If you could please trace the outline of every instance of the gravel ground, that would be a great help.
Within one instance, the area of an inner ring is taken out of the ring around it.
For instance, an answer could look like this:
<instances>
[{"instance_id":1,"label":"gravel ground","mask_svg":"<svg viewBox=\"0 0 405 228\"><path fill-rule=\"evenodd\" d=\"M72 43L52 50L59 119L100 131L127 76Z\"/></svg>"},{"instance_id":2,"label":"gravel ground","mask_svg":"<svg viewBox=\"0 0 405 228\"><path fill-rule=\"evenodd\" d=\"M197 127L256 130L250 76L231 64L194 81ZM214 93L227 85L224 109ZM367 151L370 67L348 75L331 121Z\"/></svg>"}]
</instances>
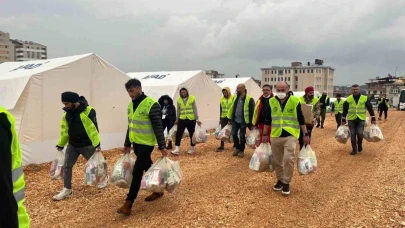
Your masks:
<instances>
[{"instance_id":1,"label":"gravel ground","mask_svg":"<svg viewBox=\"0 0 405 228\"><path fill-rule=\"evenodd\" d=\"M244 159L232 157L230 144L226 144L226 151L221 153L213 152L220 142L210 136L209 142L195 146L197 150L195 155L187 155L189 140L184 139L180 157L169 156L174 160L179 160L184 176L179 190L174 194L166 193L164 197L156 201L148 203L143 200L149 193L141 191L135 203L130 217L125 217L115 212L123 204L127 191L112 185L101 191L84 185L84 170L85 160L81 157L74 168L73 185L74 194L72 198L55 203L51 199L63 186L62 180L50 181L49 174L50 163L37 166L30 165L25 168L25 176L27 184L26 206L31 218L32 227L207 227L405 227L405 149L402 141L405 137L405 112L389 111L389 121L378 121L384 135L384 141L377 143L364 142L364 150L360 155L350 156L350 142L345 145L337 143L334 138L335 130L334 117L328 116L325 129L314 129L311 145L318 157L318 172L307 176L299 175L297 170L291 184L291 196L285 197L271 189L276 179L274 173L257 173L250 170L248 166L253 150L248 148ZM121 153L119 149L103 152L108 159L109 171ZM157 159L160 154L157 150L153 155L153 160Z\"/></svg>"}]
</instances>

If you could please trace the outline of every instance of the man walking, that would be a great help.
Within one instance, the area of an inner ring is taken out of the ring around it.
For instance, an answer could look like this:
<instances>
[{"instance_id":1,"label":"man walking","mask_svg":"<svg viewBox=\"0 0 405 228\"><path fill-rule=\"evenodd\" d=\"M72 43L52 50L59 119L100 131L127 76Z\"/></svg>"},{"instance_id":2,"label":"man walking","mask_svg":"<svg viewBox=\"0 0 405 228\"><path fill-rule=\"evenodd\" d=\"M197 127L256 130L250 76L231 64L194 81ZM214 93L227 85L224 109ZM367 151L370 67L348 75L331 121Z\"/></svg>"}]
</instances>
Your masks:
<instances>
[{"instance_id":1,"label":"man walking","mask_svg":"<svg viewBox=\"0 0 405 228\"><path fill-rule=\"evenodd\" d=\"M270 105L269 100L273 97L273 93L271 91L271 86L267 84L264 84L262 88L263 95L260 97L256 103L252 122L253 126L258 128L260 133L261 141L262 142L263 142L263 138L264 126L266 125L270 125L269 119L270 113L269 114L270 109ZM267 131L271 133L271 128Z\"/></svg>"},{"instance_id":2,"label":"man walking","mask_svg":"<svg viewBox=\"0 0 405 228\"><path fill-rule=\"evenodd\" d=\"M273 188L276 191L282 191L283 195L290 195L290 183L293 177L296 145L296 141L300 134L300 130L304 132L303 141L305 145L309 144L310 142L309 134L307 130L299 99L297 97L288 95L289 89L289 85L284 81L277 82L275 97L270 99L270 114L269 118L271 123L271 145L274 161L275 172L277 177L277 181ZM269 125L266 125L264 129L264 138L268 133Z\"/></svg>"},{"instance_id":3,"label":"man walking","mask_svg":"<svg viewBox=\"0 0 405 228\"><path fill-rule=\"evenodd\" d=\"M304 105L307 104L313 105L312 106L313 119L311 120L305 120L306 128L310 139L312 135L312 131L315 124L320 115L320 107L319 98L315 97L314 96L314 89L311 85L305 89L305 95L299 98L300 99L300 103ZM304 134L305 133L301 132L299 138L300 150L304 145Z\"/></svg>"},{"instance_id":4,"label":"man walking","mask_svg":"<svg viewBox=\"0 0 405 228\"><path fill-rule=\"evenodd\" d=\"M192 141L192 137L195 131L196 122L200 127L201 123L198 119L198 112L196 102L196 96L190 95L188 89L184 87L180 89L180 95L177 101L177 119L175 125L177 124L178 126L176 135L175 150L170 153L176 155L180 155L180 145L183 134L186 128L188 132L190 137L190 148L188 154L192 155L195 151L195 145Z\"/></svg>"},{"instance_id":5,"label":"man walking","mask_svg":"<svg viewBox=\"0 0 405 228\"><path fill-rule=\"evenodd\" d=\"M133 179L125 202L123 206L116 211L119 213L128 216L130 215L133 203L137 197L141 184L143 173L151 167L152 163L151 155L157 142L159 149L164 157L168 154L165 148L165 143L164 130L161 119L161 109L157 101L152 98L145 95L142 91L141 81L135 79L131 79L124 85L127 91L132 100L128 106L128 128L125 141L124 153L130 153L131 145L132 143L134 151L137 158L133 170ZM153 201L163 196L163 193L153 193L146 198L145 201Z\"/></svg>"},{"instance_id":6,"label":"man walking","mask_svg":"<svg viewBox=\"0 0 405 228\"><path fill-rule=\"evenodd\" d=\"M16 130L15 118L4 107L0 107L0 200L1 204L0 209L0 227L15 228L26 228L30 227L30 220L25 207L24 208L25 194L25 183L22 163L22 154Z\"/></svg>"},{"instance_id":7,"label":"man walking","mask_svg":"<svg viewBox=\"0 0 405 228\"><path fill-rule=\"evenodd\" d=\"M324 124L326 117L326 112L327 106L328 108L330 104L330 100L328 96L326 91L325 90L322 94L322 95L319 100L320 106L320 117L317 118L317 128L322 127L320 128L324 128Z\"/></svg>"},{"instance_id":8,"label":"man walking","mask_svg":"<svg viewBox=\"0 0 405 228\"><path fill-rule=\"evenodd\" d=\"M233 156L237 156L243 159L244 155L244 152L246 140L246 128L252 129L252 121L254 112L255 104L254 99L249 96L247 92L246 88L244 84L239 84L237 87L237 96L234 101L228 113L228 117L229 121L233 124L232 129L232 136L234 141L235 147L233 154ZM240 130L240 139L239 141L238 134Z\"/></svg>"},{"instance_id":9,"label":"man walking","mask_svg":"<svg viewBox=\"0 0 405 228\"><path fill-rule=\"evenodd\" d=\"M96 111L90 106L89 106L87 101L83 96L79 97L78 93L72 92L64 92L61 96L61 100L65 107L63 109L65 112L62 118L61 125L61 135L56 147L61 152L68 142L68 145L65 153L64 180L64 187L62 191L53 197L53 200L58 201L72 196L72 188L71 184L72 180L72 169L80 155L84 156L86 160L89 160L92 155L96 152L101 152L100 139L96 117ZM108 177L107 178L102 182L97 185L99 189L107 187Z\"/></svg>"},{"instance_id":10,"label":"man walking","mask_svg":"<svg viewBox=\"0 0 405 228\"><path fill-rule=\"evenodd\" d=\"M364 128L365 124L366 116L366 111L367 109L371 117L371 123L376 125L376 122L373 108L368 97L360 94L360 90L359 85L356 84L352 86L352 94L346 100L343 105L342 125L346 125L346 115L348 121L349 127L351 134L351 138L352 150L351 155L355 155L359 152L362 152L363 148L362 145Z\"/></svg>"},{"instance_id":11,"label":"man walking","mask_svg":"<svg viewBox=\"0 0 405 228\"><path fill-rule=\"evenodd\" d=\"M234 98L231 94L230 88L228 87L224 87L222 90L223 95L220 101L220 121L221 129L225 127L228 123L228 117L227 119L228 112L232 105L233 99ZM224 151L224 143L225 142L221 141L220 147L216 149L216 152L220 152Z\"/></svg>"},{"instance_id":12,"label":"man walking","mask_svg":"<svg viewBox=\"0 0 405 228\"><path fill-rule=\"evenodd\" d=\"M165 96L160 97L158 101L160 105L162 114L162 121L164 132L166 128L167 130L167 134L169 134L170 129L173 127L176 120L176 109L174 105L173 104L173 100L167 95L163 95ZM167 149L172 149L172 141L171 137L167 137L168 139L168 144L166 148Z\"/></svg>"},{"instance_id":13,"label":"man walking","mask_svg":"<svg viewBox=\"0 0 405 228\"><path fill-rule=\"evenodd\" d=\"M386 95L384 95L378 100L379 114L379 118L377 119L381 120L381 118L384 111L384 118L385 116L384 120L388 119L387 118L387 114L389 107L390 109L389 99L386 99Z\"/></svg>"},{"instance_id":14,"label":"man walking","mask_svg":"<svg viewBox=\"0 0 405 228\"><path fill-rule=\"evenodd\" d=\"M331 116L334 111L335 113L335 117L338 129L341 124L342 117L343 111L343 106L344 102L341 98L341 94L336 94L336 98L337 98L334 102L332 106L331 112Z\"/></svg>"}]
</instances>

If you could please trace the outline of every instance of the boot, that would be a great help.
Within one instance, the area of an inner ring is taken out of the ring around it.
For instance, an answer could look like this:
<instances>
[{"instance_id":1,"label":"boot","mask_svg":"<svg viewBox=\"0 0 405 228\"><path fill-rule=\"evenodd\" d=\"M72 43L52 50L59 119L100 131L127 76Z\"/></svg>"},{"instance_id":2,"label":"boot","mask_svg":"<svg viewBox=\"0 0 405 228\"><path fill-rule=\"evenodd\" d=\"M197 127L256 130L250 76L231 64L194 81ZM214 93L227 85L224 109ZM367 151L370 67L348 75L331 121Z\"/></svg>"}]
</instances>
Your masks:
<instances>
[{"instance_id":1,"label":"boot","mask_svg":"<svg viewBox=\"0 0 405 228\"><path fill-rule=\"evenodd\" d=\"M133 203L132 201L126 200L123 206L117 210L117 213L122 214L126 216L129 216L130 215Z\"/></svg>"},{"instance_id":2,"label":"boot","mask_svg":"<svg viewBox=\"0 0 405 228\"><path fill-rule=\"evenodd\" d=\"M163 196L165 194L163 193L152 193L152 194L145 198L145 202L146 201L148 202L153 201Z\"/></svg>"},{"instance_id":3,"label":"boot","mask_svg":"<svg viewBox=\"0 0 405 228\"><path fill-rule=\"evenodd\" d=\"M172 141L169 141L167 146L166 149L172 149Z\"/></svg>"}]
</instances>

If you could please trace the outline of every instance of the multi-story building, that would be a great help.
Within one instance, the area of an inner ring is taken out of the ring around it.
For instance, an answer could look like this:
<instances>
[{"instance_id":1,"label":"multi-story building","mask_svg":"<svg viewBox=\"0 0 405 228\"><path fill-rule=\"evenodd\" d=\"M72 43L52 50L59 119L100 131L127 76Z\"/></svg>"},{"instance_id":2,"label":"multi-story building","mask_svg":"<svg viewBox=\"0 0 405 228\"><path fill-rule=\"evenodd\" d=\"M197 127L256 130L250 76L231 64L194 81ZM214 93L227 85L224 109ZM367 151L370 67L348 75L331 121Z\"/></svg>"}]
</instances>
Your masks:
<instances>
[{"instance_id":1,"label":"multi-story building","mask_svg":"<svg viewBox=\"0 0 405 228\"><path fill-rule=\"evenodd\" d=\"M41 44L36 43L31 41L13 40L11 41L13 42L15 49L15 60L18 61L25 61L41 59L47 59L47 47Z\"/></svg>"},{"instance_id":2,"label":"multi-story building","mask_svg":"<svg viewBox=\"0 0 405 228\"><path fill-rule=\"evenodd\" d=\"M206 70L205 73L208 76L212 79L215 78L225 78L225 74L221 73L218 73L218 71L212 70Z\"/></svg>"},{"instance_id":3,"label":"multi-story building","mask_svg":"<svg viewBox=\"0 0 405 228\"><path fill-rule=\"evenodd\" d=\"M309 62L305 66L300 62L292 62L291 66L289 67L274 66L269 68L261 68L262 74L262 84L268 84L274 87L278 81L286 81L290 86L290 90L295 91L304 91L306 87L313 86L315 90L320 92L327 91L328 96L332 97L333 93L334 73L335 69L329 66L323 66L323 60L316 59L314 65Z\"/></svg>"},{"instance_id":4,"label":"multi-story building","mask_svg":"<svg viewBox=\"0 0 405 228\"><path fill-rule=\"evenodd\" d=\"M36 43L31 41L27 41L17 40L10 39L10 34L5 32L0 31L0 63L14 61L24 61L42 59L47 59L47 47L41 44Z\"/></svg>"},{"instance_id":5,"label":"multi-story building","mask_svg":"<svg viewBox=\"0 0 405 228\"><path fill-rule=\"evenodd\" d=\"M10 39L10 37L9 33L4 32L0 31L0 63L12 61L15 61L14 46L14 45Z\"/></svg>"},{"instance_id":6,"label":"multi-story building","mask_svg":"<svg viewBox=\"0 0 405 228\"><path fill-rule=\"evenodd\" d=\"M369 82L365 83L367 85L366 94L364 94L370 97L370 96L374 96L374 98L378 98L383 95L387 95L387 91L386 87L391 85L399 78L389 75L386 77L382 78L378 77L371 79L369 79Z\"/></svg>"},{"instance_id":7,"label":"multi-story building","mask_svg":"<svg viewBox=\"0 0 405 228\"><path fill-rule=\"evenodd\" d=\"M394 96L399 96L402 89L405 89L405 76L402 77L401 77L394 82L389 84L387 84L383 87L385 87L385 92L387 100L388 99L390 99L391 102Z\"/></svg>"}]
</instances>

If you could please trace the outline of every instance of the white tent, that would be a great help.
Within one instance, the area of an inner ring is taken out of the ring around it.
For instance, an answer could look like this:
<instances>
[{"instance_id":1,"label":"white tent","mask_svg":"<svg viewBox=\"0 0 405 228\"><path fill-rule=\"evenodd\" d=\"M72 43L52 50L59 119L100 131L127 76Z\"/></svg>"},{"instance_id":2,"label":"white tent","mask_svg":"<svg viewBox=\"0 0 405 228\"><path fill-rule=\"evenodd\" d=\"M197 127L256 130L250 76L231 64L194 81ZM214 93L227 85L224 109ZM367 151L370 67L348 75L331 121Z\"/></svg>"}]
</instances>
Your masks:
<instances>
[{"instance_id":1,"label":"white tent","mask_svg":"<svg viewBox=\"0 0 405 228\"><path fill-rule=\"evenodd\" d=\"M7 62L0 65L0 105L8 109L16 118L16 125L22 149L24 164L49 162L54 159L56 150L55 148L60 134L60 123L63 113L61 99L61 93L68 91L73 91L85 97L90 105L96 109L98 124L101 135L101 148L108 149L122 147L127 127L127 106L130 100L123 84L128 80L127 75L94 54L86 54L68 57L24 62Z\"/></svg>"},{"instance_id":2,"label":"white tent","mask_svg":"<svg viewBox=\"0 0 405 228\"><path fill-rule=\"evenodd\" d=\"M305 95L305 91L293 91L294 96L300 97ZM320 97L322 94L318 91L314 91L314 96L316 97Z\"/></svg>"},{"instance_id":3,"label":"white tent","mask_svg":"<svg viewBox=\"0 0 405 228\"><path fill-rule=\"evenodd\" d=\"M222 78L212 79L216 84L222 88L226 87L230 87L231 93L234 95L238 84L245 84L248 93L256 102L261 95L262 95L262 91L261 89L255 81L250 77L243 77L241 78Z\"/></svg>"},{"instance_id":4,"label":"white tent","mask_svg":"<svg viewBox=\"0 0 405 228\"><path fill-rule=\"evenodd\" d=\"M145 94L157 100L163 95L169 95L173 100L175 104L179 96L179 91L182 86L186 86L189 91L189 94L196 97L199 118L205 128L214 128L218 125L219 117L219 113L220 99L222 95L221 89L202 71L184 71L162 72L136 72L128 73L130 78L136 78L141 81L143 90Z\"/></svg>"}]
</instances>

